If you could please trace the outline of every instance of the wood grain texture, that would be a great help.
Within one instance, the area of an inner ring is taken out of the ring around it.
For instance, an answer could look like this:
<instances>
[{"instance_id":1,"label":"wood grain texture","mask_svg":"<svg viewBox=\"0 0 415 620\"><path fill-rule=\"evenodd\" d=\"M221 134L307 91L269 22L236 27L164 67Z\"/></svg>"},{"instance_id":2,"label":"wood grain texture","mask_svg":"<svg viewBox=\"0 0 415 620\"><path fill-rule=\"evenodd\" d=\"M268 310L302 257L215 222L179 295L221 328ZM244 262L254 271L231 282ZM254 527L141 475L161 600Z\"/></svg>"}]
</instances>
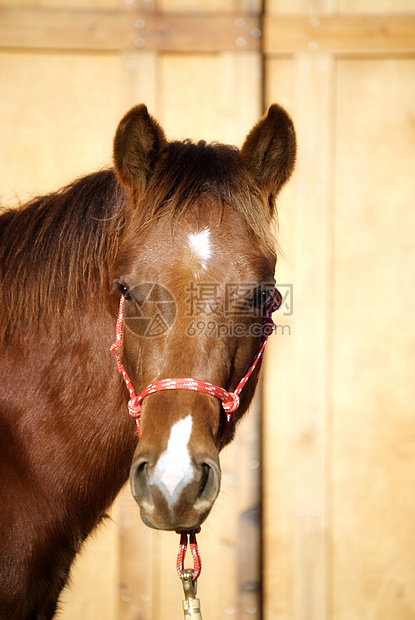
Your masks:
<instances>
[{"instance_id":1,"label":"wood grain texture","mask_svg":"<svg viewBox=\"0 0 415 620\"><path fill-rule=\"evenodd\" d=\"M60 10L0 8L0 47L8 48L70 50L126 51L135 49L182 52L196 51L200 52L241 51L259 51L261 34L259 15L240 12L232 14L226 13L204 14L137 12L122 10L82 10L64 9Z\"/></svg>"},{"instance_id":2,"label":"wood grain texture","mask_svg":"<svg viewBox=\"0 0 415 620\"><path fill-rule=\"evenodd\" d=\"M267 359L265 398L265 487L264 496L266 527L265 540L266 618L328 619L327 495L327 457L330 438L328 389L329 383L328 351L330 334L330 270L331 220L329 179L331 162L330 119L333 113L331 95L333 72L332 60L326 55L306 55L281 65L277 60L268 64L269 88L267 94L268 100L286 100L293 116L300 145L295 175L287 194L279 208L281 220L281 244L288 259L277 266L277 283L293 285L291 307L277 317L280 324L291 326L285 336L278 329ZM287 587L280 602L273 593ZM282 559L284 579L282 583L280 565ZM282 498L276 490L287 494ZM280 558L280 545L284 553ZM285 599L286 608L281 607Z\"/></svg>"},{"instance_id":3,"label":"wood grain texture","mask_svg":"<svg viewBox=\"0 0 415 620\"><path fill-rule=\"evenodd\" d=\"M413 53L415 49L415 17L411 15L402 15L396 16L384 15L316 15L284 16L270 14L266 16L263 27L264 31L264 49L266 54L313 52L328 52L341 55L372 54L400 54Z\"/></svg>"},{"instance_id":4,"label":"wood grain texture","mask_svg":"<svg viewBox=\"0 0 415 620\"><path fill-rule=\"evenodd\" d=\"M413 276L415 272L415 217L412 205L415 188L414 119L415 111L415 60L341 61L338 67L338 107L336 127L336 189L334 277L333 436L333 575L334 616L340 620L352 618L410 620L415 614L414 578L415 562L411 547L414 529L415 501L414 487L415 417L414 401L415 345Z\"/></svg>"}]
</instances>

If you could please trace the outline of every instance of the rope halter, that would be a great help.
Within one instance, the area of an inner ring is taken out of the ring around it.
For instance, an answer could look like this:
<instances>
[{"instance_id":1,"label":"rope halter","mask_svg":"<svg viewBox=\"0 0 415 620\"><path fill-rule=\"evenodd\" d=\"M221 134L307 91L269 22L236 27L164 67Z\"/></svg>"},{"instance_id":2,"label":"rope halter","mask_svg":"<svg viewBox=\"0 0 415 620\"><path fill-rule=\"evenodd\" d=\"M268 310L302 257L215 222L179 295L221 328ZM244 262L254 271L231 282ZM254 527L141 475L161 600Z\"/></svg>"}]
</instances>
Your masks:
<instances>
[{"instance_id":1,"label":"rope halter","mask_svg":"<svg viewBox=\"0 0 415 620\"><path fill-rule=\"evenodd\" d=\"M121 351L123 343L123 328L125 297L121 295L116 328L116 338L111 348L111 353L115 356L118 369L122 375L130 396L128 404L128 410L130 414L136 421L139 437L141 437L141 428L140 421L142 402L149 395L160 391L171 390L187 390L201 392L215 397L220 400L226 415L226 422L223 429L220 448L223 447L232 414L240 405L240 394L256 367L258 375L267 341L275 327L271 314L278 309L281 304L282 298L278 290L274 288L273 293L264 306L264 312L262 322L262 335L259 347L250 366L233 392L229 392L223 388L210 383L190 378L170 378L152 382L137 396L131 381L121 360Z\"/></svg>"},{"instance_id":2,"label":"rope halter","mask_svg":"<svg viewBox=\"0 0 415 620\"><path fill-rule=\"evenodd\" d=\"M128 407L130 415L135 419L140 437L141 433L140 421L142 402L148 396L159 391L170 390L186 390L202 392L215 397L220 400L226 415L226 420L222 433L220 450L224 445L232 414L240 406L240 394L255 369L259 373L266 343L275 326L271 314L278 309L281 304L282 298L278 290L274 288L272 295L265 304L262 322L262 335L259 347L251 364L233 392L229 392L223 388L210 383L190 378L170 378L152 382L137 396L131 381L121 360L121 351L123 343L123 328L125 297L121 295L116 328L116 338L111 348L111 353L115 356L118 369L122 375L130 396ZM177 570L182 579L187 573L184 568L184 561L188 544L188 535L193 562L193 568L191 572L191 582L195 583L201 571L201 560L196 538L199 529L191 532L180 531L180 542L177 560Z\"/></svg>"}]
</instances>

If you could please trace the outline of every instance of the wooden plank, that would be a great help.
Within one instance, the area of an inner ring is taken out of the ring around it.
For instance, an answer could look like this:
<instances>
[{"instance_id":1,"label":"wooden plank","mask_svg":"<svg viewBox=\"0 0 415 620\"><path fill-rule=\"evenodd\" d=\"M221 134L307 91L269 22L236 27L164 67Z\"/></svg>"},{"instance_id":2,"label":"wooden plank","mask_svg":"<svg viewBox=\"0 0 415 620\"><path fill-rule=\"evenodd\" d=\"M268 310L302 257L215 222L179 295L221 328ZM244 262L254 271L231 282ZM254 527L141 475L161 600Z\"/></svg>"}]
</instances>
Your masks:
<instances>
[{"instance_id":1,"label":"wooden plank","mask_svg":"<svg viewBox=\"0 0 415 620\"><path fill-rule=\"evenodd\" d=\"M269 340L265 356L263 374L264 391L263 398L263 586L263 619L292 620L293 560L293 515L295 511L293 499L293 482L292 419L294 387L293 382L293 370L296 364L292 334L292 325L294 318L290 311L283 307L273 316L277 326L275 334ZM278 201L279 223L279 241L286 258L280 257L277 264L276 273L277 285L294 282L294 261L296 249L296 200L298 193L297 173L284 189ZM291 57L266 60L265 100L267 105L273 102L279 102L288 110L297 125L297 63Z\"/></svg>"},{"instance_id":2,"label":"wooden plank","mask_svg":"<svg viewBox=\"0 0 415 620\"><path fill-rule=\"evenodd\" d=\"M157 106L157 97L158 85L157 81L158 69L158 56L156 52L134 51L128 51L122 54L122 60L124 72L124 90L125 112L128 108L140 103L145 103L150 111L156 118L161 118Z\"/></svg>"},{"instance_id":3,"label":"wooden plank","mask_svg":"<svg viewBox=\"0 0 415 620\"><path fill-rule=\"evenodd\" d=\"M276 315L278 325L290 324L291 334L283 337L280 329L270 341L266 359L264 440L265 464L264 489L264 533L265 617L277 620L325 620L330 617L327 609L328 601L329 568L326 532L329 518L327 507L327 460L330 432L329 382L330 376L328 355L330 332L330 238L331 232L330 189L332 94L334 67L329 54L299 54L294 61L275 60L268 65L267 101L287 101L297 130L299 149L296 171L288 190L291 204L281 206L281 240L288 262L277 266L277 282L293 284L292 316Z\"/></svg>"},{"instance_id":4,"label":"wooden plank","mask_svg":"<svg viewBox=\"0 0 415 620\"><path fill-rule=\"evenodd\" d=\"M262 113L262 71L261 54L254 52L226 52L221 54L220 60L221 88L220 98L221 106L220 120L221 124L221 134L220 139L224 142L241 146L247 133L258 120Z\"/></svg>"},{"instance_id":5,"label":"wooden plank","mask_svg":"<svg viewBox=\"0 0 415 620\"><path fill-rule=\"evenodd\" d=\"M0 47L7 48L68 50L115 50L134 49L134 42L137 35L134 28L135 18L129 13L113 11L85 11L26 9L7 9L0 10Z\"/></svg>"},{"instance_id":6,"label":"wooden plank","mask_svg":"<svg viewBox=\"0 0 415 620\"><path fill-rule=\"evenodd\" d=\"M130 103L124 101L124 74L120 65L120 55L113 53L73 53L59 54L24 51L1 52L0 73L1 94L0 101L0 190L2 204L15 204L17 195L23 202L37 193L48 192L58 188L78 176L111 164L113 138L118 122Z\"/></svg>"},{"instance_id":7,"label":"wooden plank","mask_svg":"<svg viewBox=\"0 0 415 620\"><path fill-rule=\"evenodd\" d=\"M163 51L190 52L212 52L241 50L245 51L260 50L260 21L259 16L244 14L193 14L160 14L155 13L150 20L143 19L144 24L139 29L135 44L141 48ZM137 20L136 25L141 21Z\"/></svg>"},{"instance_id":8,"label":"wooden plank","mask_svg":"<svg viewBox=\"0 0 415 620\"><path fill-rule=\"evenodd\" d=\"M221 88L220 56L216 54L210 54L196 55L160 54L158 64L159 69L158 78L158 94L160 114L159 119L170 139L184 139L189 138L196 141L202 138L208 141L221 139L220 132L221 109L212 105L212 101L218 102Z\"/></svg>"},{"instance_id":9,"label":"wooden plank","mask_svg":"<svg viewBox=\"0 0 415 620\"><path fill-rule=\"evenodd\" d=\"M261 114L261 66L259 54L252 52L226 52L219 54L200 54L196 55L160 54L158 61L158 92L160 113L158 117L170 138L190 138L194 140L204 139L209 141L216 140L241 146L246 135Z\"/></svg>"},{"instance_id":10,"label":"wooden plank","mask_svg":"<svg viewBox=\"0 0 415 620\"><path fill-rule=\"evenodd\" d=\"M262 0L200 0L157 0L157 9L162 12L183 12L195 14L196 13L219 13L224 12L229 13L241 11L249 13L261 13L262 9Z\"/></svg>"},{"instance_id":11,"label":"wooden plank","mask_svg":"<svg viewBox=\"0 0 415 620\"><path fill-rule=\"evenodd\" d=\"M414 466L415 336L413 280L415 269L415 212L413 208L415 189L414 117L415 85L415 59L339 60L337 70L337 82L335 211L333 381L333 619L347 620L351 618L412 620L415 616L415 557L412 544L415 518Z\"/></svg>"},{"instance_id":12,"label":"wooden plank","mask_svg":"<svg viewBox=\"0 0 415 620\"><path fill-rule=\"evenodd\" d=\"M387 16L349 16L327 15L316 17L267 15L264 20L263 26L265 54L280 54L323 51L338 54L405 54L415 52L415 15Z\"/></svg>"},{"instance_id":13,"label":"wooden plank","mask_svg":"<svg viewBox=\"0 0 415 620\"><path fill-rule=\"evenodd\" d=\"M415 52L415 16L403 16L332 16L308 17L267 15L262 26L260 16L244 13L200 14L160 13L120 11L53 10L9 9L0 9L0 47L11 48L127 51L137 49L184 52L261 51L261 27L264 32L264 54L294 53L308 51L324 51L340 54L402 54Z\"/></svg>"},{"instance_id":14,"label":"wooden plank","mask_svg":"<svg viewBox=\"0 0 415 620\"><path fill-rule=\"evenodd\" d=\"M155 554L153 534L143 523L140 518L139 509L133 498L128 483L122 491L116 501L115 523L118 529L119 570L116 579L112 585L117 594L117 620L135 620L138 616L143 620L152 620L159 596L159 583L155 580L153 568L155 560Z\"/></svg>"},{"instance_id":15,"label":"wooden plank","mask_svg":"<svg viewBox=\"0 0 415 620\"><path fill-rule=\"evenodd\" d=\"M372 0L336 0L336 7L339 13L344 14L348 13L373 14L379 15L382 14L397 14L404 15L414 10L414 4L413 0L376 0L376 3Z\"/></svg>"},{"instance_id":16,"label":"wooden plank","mask_svg":"<svg viewBox=\"0 0 415 620\"><path fill-rule=\"evenodd\" d=\"M28 48L32 49L126 51L135 49L182 52L196 51L203 52L235 51L240 50L246 51L259 50L261 35L259 16L243 13L201 14L157 13L147 12L133 13L129 11L109 11L0 9L0 48Z\"/></svg>"}]
</instances>

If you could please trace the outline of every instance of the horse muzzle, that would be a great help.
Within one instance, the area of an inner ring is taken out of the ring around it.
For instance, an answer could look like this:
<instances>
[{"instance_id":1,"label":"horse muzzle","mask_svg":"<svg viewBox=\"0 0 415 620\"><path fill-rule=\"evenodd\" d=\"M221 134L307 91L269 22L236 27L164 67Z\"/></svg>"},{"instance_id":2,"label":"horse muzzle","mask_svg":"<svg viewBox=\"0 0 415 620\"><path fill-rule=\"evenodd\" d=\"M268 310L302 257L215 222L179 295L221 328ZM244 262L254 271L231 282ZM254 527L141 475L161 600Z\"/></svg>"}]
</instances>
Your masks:
<instances>
[{"instance_id":1,"label":"horse muzzle","mask_svg":"<svg viewBox=\"0 0 415 620\"><path fill-rule=\"evenodd\" d=\"M130 483L133 496L140 508L141 518L146 525L155 529L184 531L197 529L208 515L219 492L221 475L219 461L206 454L192 459L186 454L169 454L163 453L154 465L145 455L138 456L132 465L130 472Z\"/></svg>"}]
</instances>

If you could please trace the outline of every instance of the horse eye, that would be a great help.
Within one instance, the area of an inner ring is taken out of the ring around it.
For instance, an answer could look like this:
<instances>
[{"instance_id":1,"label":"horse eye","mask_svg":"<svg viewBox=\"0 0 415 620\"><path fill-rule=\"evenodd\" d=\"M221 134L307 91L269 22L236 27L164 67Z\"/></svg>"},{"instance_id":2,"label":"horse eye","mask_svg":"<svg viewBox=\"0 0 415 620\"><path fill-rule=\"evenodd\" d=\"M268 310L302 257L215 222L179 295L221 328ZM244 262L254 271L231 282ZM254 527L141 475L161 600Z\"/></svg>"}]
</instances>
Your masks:
<instances>
[{"instance_id":1,"label":"horse eye","mask_svg":"<svg viewBox=\"0 0 415 620\"><path fill-rule=\"evenodd\" d=\"M124 297L127 301L131 301L132 299L132 297L127 287L121 283L117 281L116 285L119 290Z\"/></svg>"},{"instance_id":2,"label":"horse eye","mask_svg":"<svg viewBox=\"0 0 415 620\"><path fill-rule=\"evenodd\" d=\"M251 302L251 306L259 309L263 307L271 298L272 294L272 290L268 289L261 289L263 288L256 290Z\"/></svg>"},{"instance_id":3,"label":"horse eye","mask_svg":"<svg viewBox=\"0 0 415 620\"><path fill-rule=\"evenodd\" d=\"M271 300L273 292L273 291L269 289L267 290L263 290L262 292L261 305L263 306L266 304Z\"/></svg>"}]
</instances>

